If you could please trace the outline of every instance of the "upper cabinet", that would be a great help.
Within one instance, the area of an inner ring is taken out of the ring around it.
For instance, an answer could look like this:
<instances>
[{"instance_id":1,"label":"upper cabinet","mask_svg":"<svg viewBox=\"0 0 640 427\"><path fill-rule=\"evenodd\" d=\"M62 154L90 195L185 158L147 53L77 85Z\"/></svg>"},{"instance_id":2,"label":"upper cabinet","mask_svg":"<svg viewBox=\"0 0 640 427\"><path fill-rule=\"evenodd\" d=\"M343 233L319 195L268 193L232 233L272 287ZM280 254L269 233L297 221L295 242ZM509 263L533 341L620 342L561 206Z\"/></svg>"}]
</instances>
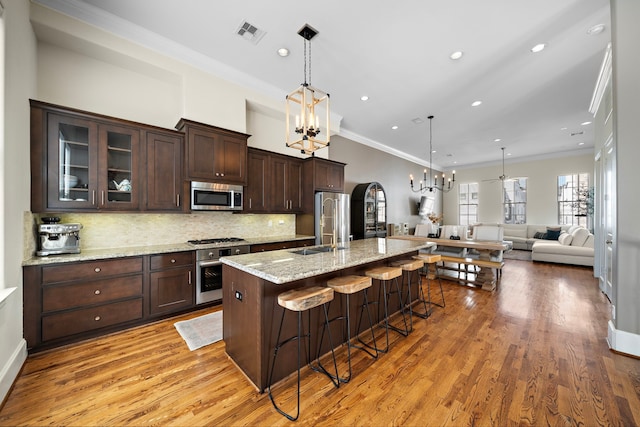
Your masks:
<instances>
[{"instance_id":1,"label":"upper cabinet","mask_svg":"<svg viewBox=\"0 0 640 427\"><path fill-rule=\"evenodd\" d=\"M344 168L345 164L329 160L318 158L311 158L307 160L307 164L312 170L313 182L315 191L321 191L336 192L340 193L344 191Z\"/></svg>"},{"instance_id":2,"label":"upper cabinet","mask_svg":"<svg viewBox=\"0 0 640 427\"><path fill-rule=\"evenodd\" d=\"M248 162L250 173L244 195L245 202L243 212L248 213L302 213L303 163L302 159L253 148L248 148Z\"/></svg>"},{"instance_id":3,"label":"upper cabinet","mask_svg":"<svg viewBox=\"0 0 640 427\"><path fill-rule=\"evenodd\" d=\"M184 138L181 133L173 131L155 131L146 132L146 145L145 149L146 157L146 184L145 210L182 212L185 208L184 200L181 196L183 184L182 163L184 147Z\"/></svg>"},{"instance_id":4,"label":"upper cabinet","mask_svg":"<svg viewBox=\"0 0 640 427\"><path fill-rule=\"evenodd\" d=\"M177 132L35 101L31 101L31 210L35 212L58 211L98 211L176 210L176 205L180 205L180 184L182 180L181 159L183 136ZM164 134L178 150L157 152L155 142ZM168 195L154 193L159 186L163 191L172 195L171 205L162 199ZM151 150L153 167L147 160L147 149ZM141 142L147 137L147 145ZM149 174L151 166L153 174Z\"/></svg>"},{"instance_id":5,"label":"upper cabinet","mask_svg":"<svg viewBox=\"0 0 640 427\"><path fill-rule=\"evenodd\" d=\"M184 132L186 144L185 169L186 179L190 180L243 185L247 185L247 140L249 135L219 128L185 119L181 119L175 128Z\"/></svg>"}]
</instances>

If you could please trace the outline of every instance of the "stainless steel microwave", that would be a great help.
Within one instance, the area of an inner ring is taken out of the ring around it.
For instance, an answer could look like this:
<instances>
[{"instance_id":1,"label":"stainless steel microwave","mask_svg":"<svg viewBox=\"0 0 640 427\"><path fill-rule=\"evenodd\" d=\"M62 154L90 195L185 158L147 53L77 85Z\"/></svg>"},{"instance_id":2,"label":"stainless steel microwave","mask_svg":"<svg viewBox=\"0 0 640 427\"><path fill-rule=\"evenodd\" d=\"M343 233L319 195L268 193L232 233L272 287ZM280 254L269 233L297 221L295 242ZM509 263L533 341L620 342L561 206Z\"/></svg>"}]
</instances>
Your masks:
<instances>
[{"instance_id":1,"label":"stainless steel microwave","mask_svg":"<svg viewBox=\"0 0 640 427\"><path fill-rule=\"evenodd\" d=\"M191 210L212 210L241 211L243 208L243 186L191 181Z\"/></svg>"}]
</instances>

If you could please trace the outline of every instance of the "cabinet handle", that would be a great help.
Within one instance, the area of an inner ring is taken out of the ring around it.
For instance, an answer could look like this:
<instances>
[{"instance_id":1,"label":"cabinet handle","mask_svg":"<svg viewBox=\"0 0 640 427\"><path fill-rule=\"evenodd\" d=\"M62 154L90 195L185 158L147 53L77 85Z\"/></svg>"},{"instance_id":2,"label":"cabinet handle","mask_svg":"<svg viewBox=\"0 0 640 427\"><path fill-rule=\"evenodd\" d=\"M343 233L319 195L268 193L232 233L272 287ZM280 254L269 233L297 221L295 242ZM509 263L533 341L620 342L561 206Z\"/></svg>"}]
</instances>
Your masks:
<instances>
[{"instance_id":1,"label":"cabinet handle","mask_svg":"<svg viewBox=\"0 0 640 427\"><path fill-rule=\"evenodd\" d=\"M94 321L100 321L101 319L101 318L99 315L94 317Z\"/></svg>"},{"instance_id":2,"label":"cabinet handle","mask_svg":"<svg viewBox=\"0 0 640 427\"><path fill-rule=\"evenodd\" d=\"M97 204L95 202L95 190L92 190L92 205L93 205Z\"/></svg>"},{"instance_id":3,"label":"cabinet handle","mask_svg":"<svg viewBox=\"0 0 640 427\"><path fill-rule=\"evenodd\" d=\"M105 190L101 191L101 206L104 206L105 201L104 200L104 191Z\"/></svg>"},{"instance_id":4,"label":"cabinet handle","mask_svg":"<svg viewBox=\"0 0 640 427\"><path fill-rule=\"evenodd\" d=\"M224 173L221 173L220 176L223 177L224 177Z\"/></svg>"},{"instance_id":5,"label":"cabinet handle","mask_svg":"<svg viewBox=\"0 0 640 427\"><path fill-rule=\"evenodd\" d=\"M191 285L192 283L192 275L190 270L188 273L188 284Z\"/></svg>"},{"instance_id":6,"label":"cabinet handle","mask_svg":"<svg viewBox=\"0 0 640 427\"><path fill-rule=\"evenodd\" d=\"M94 292L95 295L100 295L101 293L102 292L98 289L97 288Z\"/></svg>"},{"instance_id":7,"label":"cabinet handle","mask_svg":"<svg viewBox=\"0 0 640 427\"><path fill-rule=\"evenodd\" d=\"M180 207L180 194L177 194L176 197L177 203L176 201L176 206L179 207Z\"/></svg>"},{"instance_id":8,"label":"cabinet handle","mask_svg":"<svg viewBox=\"0 0 640 427\"><path fill-rule=\"evenodd\" d=\"M250 197L249 202L249 209L251 209L252 205L252 200Z\"/></svg>"},{"instance_id":9,"label":"cabinet handle","mask_svg":"<svg viewBox=\"0 0 640 427\"><path fill-rule=\"evenodd\" d=\"M218 173L216 173L216 176L220 176L220 174Z\"/></svg>"},{"instance_id":10,"label":"cabinet handle","mask_svg":"<svg viewBox=\"0 0 640 427\"><path fill-rule=\"evenodd\" d=\"M177 261L175 259L170 259L172 260L169 262L174 263Z\"/></svg>"},{"instance_id":11,"label":"cabinet handle","mask_svg":"<svg viewBox=\"0 0 640 427\"><path fill-rule=\"evenodd\" d=\"M93 270L97 273L101 272L101 268L99 267L97 267Z\"/></svg>"}]
</instances>

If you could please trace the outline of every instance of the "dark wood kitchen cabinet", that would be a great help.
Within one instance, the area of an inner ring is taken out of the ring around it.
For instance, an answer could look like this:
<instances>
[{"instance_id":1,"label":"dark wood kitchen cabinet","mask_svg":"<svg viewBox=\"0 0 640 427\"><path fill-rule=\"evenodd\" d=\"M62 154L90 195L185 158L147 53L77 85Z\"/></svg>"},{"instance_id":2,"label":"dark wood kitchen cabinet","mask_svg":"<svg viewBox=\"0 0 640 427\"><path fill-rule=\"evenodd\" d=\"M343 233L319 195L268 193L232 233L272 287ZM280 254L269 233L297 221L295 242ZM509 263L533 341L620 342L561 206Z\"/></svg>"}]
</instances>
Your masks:
<instances>
[{"instance_id":1,"label":"dark wood kitchen cabinet","mask_svg":"<svg viewBox=\"0 0 640 427\"><path fill-rule=\"evenodd\" d=\"M119 210L138 210L140 175L138 171L140 147L140 129L96 121L71 114L49 112L42 109L32 109L32 125L40 126L41 132L32 133L32 183L35 190L32 194L32 210L38 212L46 209ZM126 179L131 185L123 184Z\"/></svg>"},{"instance_id":2,"label":"dark wood kitchen cabinet","mask_svg":"<svg viewBox=\"0 0 640 427\"><path fill-rule=\"evenodd\" d=\"M340 193L344 192L344 170L345 164L331 160L312 157L304 160L304 174L303 209L304 213L314 215L314 205L315 201L314 196L316 192L331 192ZM314 232L314 230L301 229L299 232Z\"/></svg>"},{"instance_id":3,"label":"dark wood kitchen cabinet","mask_svg":"<svg viewBox=\"0 0 640 427\"><path fill-rule=\"evenodd\" d=\"M250 172L244 195L244 213L302 213L303 160L298 158L255 148L248 148L248 163Z\"/></svg>"},{"instance_id":4,"label":"dark wood kitchen cabinet","mask_svg":"<svg viewBox=\"0 0 640 427\"><path fill-rule=\"evenodd\" d=\"M272 154L270 162L271 188L271 212L288 213L297 213L302 212L303 208L302 204L303 164L303 160L285 155Z\"/></svg>"},{"instance_id":5,"label":"dark wood kitchen cabinet","mask_svg":"<svg viewBox=\"0 0 640 427\"><path fill-rule=\"evenodd\" d=\"M184 138L181 133L173 131L162 132L158 131L146 132L146 149L145 153L146 163L146 191L144 203L144 209L148 211L182 211L186 210L185 198L183 194L182 154L184 150Z\"/></svg>"},{"instance_id":6,"label":"dark wood kitchen cabinet","mask_svg":"<svg viewBox=\"0 0 640 427\"><path fill-rule=\"evenodd\" d=\"M176 126L178 130L184 132L186 141L185 168L186 179L192 180L242 185L247 185L247 140L249 135L189 120L182 118Z\"/></svg>"},{"instance_id":7,"label":"dark wood kitchen cabinet","mask_svg":"<svg viewBox=\"0 0 640 427\"><path fill-rule=\"evenodd\" d=\"M342 193L344 190L344 170L345 164L325 159L317 158L313 157L306 160L305 167L307 169L305 172L305 181L308 177L313 183L314 191L324 191Z\"/></svg>"},{"instance_id":8,"label":"dark wood kitchen cabinet","mask_svg":"<svg viewBox=\"0 0 640 427\"><path fill-rule=\"evenodd\" d=\"M149 210L170 211L177 210L176 201L180 199L182 178L182 145L178 140L184 137L179 132L84 111L31 100L31 212L48 212L144 211ZM171 147L164 145L170 141L175 146ZM172 199L170 207L167 198Z\"/></svg>"},{"instance_id":9,"label":"dark wood kitchen cabinet","mask_svg":"<svg viewBox=\"0 0 640 427\"><path fill-rule=\"evenodd\" d=\"M54 346L102 334L131 325L144 317L143 302L143 257L132 257L127 258L68 263L39 266L29 266L24 268L24 333L28 348Z\"/></svg>"},{"instance_id":10,"label":"dark wood kitchen cabinet","mask_svg":"<svg viewBox=\"0 0 640 427\"><path fill-rule=\"evenodd\" d=\"M252 253L270 251L284 249L295 248L300 247L311 246L315 245L315 239L306 239L302 240L291 240L279 242L274 242L259 244L255 244L250 246L250 252Z\"/></svg>"},{"instance_id":11,"label":"dark wood kitchen cabinet","mask_svg":"<svg viewBox=\"0 0 640 427\"><path fill-rule=\"evenodd\" d=\"M249 173L247 179L247 185L244 191L244 198L243 211L246 213L268 213L271 208L269 197L269 191L270 156L269 152L257 149L249 148L248 151L247 161Z\"/></svg>"},{"instance_id":12,"label":"dark wood kitchen cabinet","mask_svg":"<svg viewBox=\"0 0 640 427\"><path fill-rule=\"evenodd\" d=\"M151 316L176 312L195 306L195 292L194 251L154 255L150 256L149 295L149 312Z\"/></svg>"}]
</instances>

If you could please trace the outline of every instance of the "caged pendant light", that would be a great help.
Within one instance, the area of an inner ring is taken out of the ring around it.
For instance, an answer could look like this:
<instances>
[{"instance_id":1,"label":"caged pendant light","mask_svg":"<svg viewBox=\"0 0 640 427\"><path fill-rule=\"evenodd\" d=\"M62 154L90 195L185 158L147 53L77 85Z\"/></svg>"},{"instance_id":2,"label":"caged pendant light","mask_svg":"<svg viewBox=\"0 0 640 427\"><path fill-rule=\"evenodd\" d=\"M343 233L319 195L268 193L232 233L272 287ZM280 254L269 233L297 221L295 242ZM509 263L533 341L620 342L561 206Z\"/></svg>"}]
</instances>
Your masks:
<instances>
[{"instance_id":1,"label":"caged pendant light","mask_svg":"<svg viewBox=\"0 0 640 427\"><path fill-rule=\"evenodd\" d=\"M313 156L316 150L330 146L330 94L311 86L311 39L319 33L306 23L298 33L304 40L304 82L295 90L286 96L286 145L291 148L298 149L301 153ZM292 124L292 117L295 118Z\"/></svg>"}]
</instances>

